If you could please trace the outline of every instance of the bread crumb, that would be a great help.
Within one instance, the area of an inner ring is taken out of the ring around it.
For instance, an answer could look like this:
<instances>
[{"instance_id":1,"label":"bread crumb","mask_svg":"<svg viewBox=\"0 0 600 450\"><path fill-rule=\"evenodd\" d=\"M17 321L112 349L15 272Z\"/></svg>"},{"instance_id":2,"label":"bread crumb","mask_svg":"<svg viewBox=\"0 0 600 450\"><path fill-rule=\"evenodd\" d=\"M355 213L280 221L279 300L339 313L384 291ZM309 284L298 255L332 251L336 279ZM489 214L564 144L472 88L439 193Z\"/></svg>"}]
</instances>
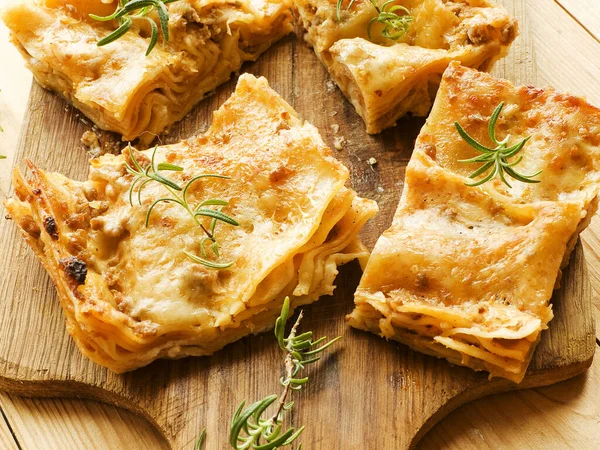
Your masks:
<instances>
[{"instance_id":1,"label":"bread crumb","mask_svg":"<svg viewBox=\"0 0 600 450\"><path fill-rule=\"evenodd\" d=\"M379 193L383 193L384 191L383 187L382 186L378 186L376 190L378 194Z\"/></svg>"},{"instance_id":2,"label":"bread crumb","mask_svg":"<svg viewBox=\"0 0 600 450\"><path fill-rule=\"evenodd\" d=\"M368 164L372 166L376 164L377 164L378 161L374 157L370 157L368 160Z\"/></svg>"}]
</instances>

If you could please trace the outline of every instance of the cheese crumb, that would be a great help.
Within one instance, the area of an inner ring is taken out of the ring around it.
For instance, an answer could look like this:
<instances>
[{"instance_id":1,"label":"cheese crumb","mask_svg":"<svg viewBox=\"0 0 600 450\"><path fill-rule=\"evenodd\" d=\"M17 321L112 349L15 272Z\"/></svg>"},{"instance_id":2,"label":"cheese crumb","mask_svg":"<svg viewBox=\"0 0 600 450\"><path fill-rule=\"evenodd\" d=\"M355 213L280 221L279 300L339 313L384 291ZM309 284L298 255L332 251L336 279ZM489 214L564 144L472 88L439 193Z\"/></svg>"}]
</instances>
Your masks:
<instances>
[{"instance_id":1,"label":"cheese crumb","mask_svg":"<svg viewBox=\"0 0 600 450\"><path fill-rule=\"evenodd\" d=\"M98 137L93 131L87 130L89 131L84 132L81 138L81 143L85 146L92 157L99 157L102 153L102 149L99 142Z\"/></svg>"},{"instance_id":2,"label":"cheese crumb","mask_svg":"<svg viewBox=\"0 0 600 450\"><path fill-rule=\"evenodd\" d=\"M340 125L336 123L331 125L331 128L333 132L334 136L334 148L337 150L341 150L343 149L343 145L345 142L345 138L342 136L338 134L340 130Z\"/></svg>"},{"instance_id":3,"label":"cheese crumb","mask_svg":"<svg viewBox=\"0 0 600 450\"><path fill-rule=\"evenodd\" d=\"M343 149L343 145L345 142L345 138L342 136L335 136L334 139L334 148L337 150L341 150Z\"/></svg>"},{"instance_id":4,"label":"cheese crumb","mask_svg":"<svg viewBox=\"0 0 600 450\"><path fill-rule=\"evenodd\" d=\"M368 160L368 164L372 166L376 164L377 164L378 161L374 157L370 157Z\"/></svg>"}]
</instances>

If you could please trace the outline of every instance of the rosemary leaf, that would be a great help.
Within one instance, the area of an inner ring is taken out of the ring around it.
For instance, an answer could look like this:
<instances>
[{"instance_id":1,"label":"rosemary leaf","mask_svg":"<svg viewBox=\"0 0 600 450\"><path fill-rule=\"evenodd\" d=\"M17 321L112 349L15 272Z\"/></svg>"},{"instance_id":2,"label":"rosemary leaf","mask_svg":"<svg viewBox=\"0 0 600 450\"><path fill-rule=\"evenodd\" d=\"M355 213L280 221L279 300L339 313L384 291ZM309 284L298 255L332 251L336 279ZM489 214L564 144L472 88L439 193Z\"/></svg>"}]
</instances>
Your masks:
<instances>
[{"instance_id":1,"label":"rosemary leaf","mask_svg":"<svg viewBox=\"0 0 600 450\"><path fill-rule=\"evenodd\" d=\"M131 27L133 22L130 18L126 18L117 29L105 37L99 40L97 44L99 46L103 46L113 42L121 37L128 32Z\"/></svg>"},{"instance_id":2,"label":"rosemary leaf","mask_svg":"<svg viewBox=\"0 0 600 450\"><path fill-rule=\"evenodd\" d=\"M229 205L227 201L220 199L207 199L194 206L190 204L188 197L190 186L196 182L205 178L229 179L229 177L217 174L205 174L194 176L182 186L158 172L162 171L183 172L183 167L173 164L164 162L160 163L156 162L157 145L154 149L151 159L151 163L144 169L136 158L130 145L129 153L133 166L125 162L126 171L134 177L129 189L128 201L133 208L134 204L133 198L136 188L138 205L142 206L142 193L145 186L152 182L160 183L171 196L159 198L153 201L147 210L145 220L145 226L149 227L151 216L156 206L162 203L170 203L179 205L188 212L195 222L204 232L204 236L200 242L201 257L185 250L184 254L193 261L211 269L224 269L233 266L233 261L220 263L209 258L206 249L206 244L211 243L210 247L215 257L219 258L219 247L215 232L217 223L222 222L234 226L239 226L238 221L221 211L221 208ZM212 219L208 230L200 220L204 217ZM218 207L215 209L209 208L209 206Z\"/></svg>"},{"instance_id":3,"label":"rosemary leaf","mask_svg":"<svg viewBox=\"0 0 600 450\"><path fill-rule=\"evenodd\" d=\"M200 450L202 447L206 438L206 428L204 428L201 432L198 438L194 447L194 450Z\"/></svg>"},{"instance_id":4,"label":"rosemary leaf","mask_svg":"<svg viewBox=\"0 0 600 450\"><path fill-rule=\"evenodd\" d=\"M523 157L521 155L516 161L510 162L509 158L515 157L524 147L531 137L525 138L518 143L510 147L506 146L511 137L507 135L504 140L498 141L496 135L496 124L504 105L502 101L495 109L492 114L488 123L488 135L490 139L497 146L494 148L490 148L480 143L470 136L458 122L454 123L456 130L463 140L470 146L482 154L472 158L461 160L458 162L465 163L484 163L468 176L471 180L485 174L484 177L471 183L464 183L468 186L479 186L497 177L510 188L512 187L508 181L505 174L516 180L525 183L538 183L541 182L533 178L542 173L542 170L530 175L525 175L517 172L514 167L522 161Z\"/></svg>"}]
</instances>

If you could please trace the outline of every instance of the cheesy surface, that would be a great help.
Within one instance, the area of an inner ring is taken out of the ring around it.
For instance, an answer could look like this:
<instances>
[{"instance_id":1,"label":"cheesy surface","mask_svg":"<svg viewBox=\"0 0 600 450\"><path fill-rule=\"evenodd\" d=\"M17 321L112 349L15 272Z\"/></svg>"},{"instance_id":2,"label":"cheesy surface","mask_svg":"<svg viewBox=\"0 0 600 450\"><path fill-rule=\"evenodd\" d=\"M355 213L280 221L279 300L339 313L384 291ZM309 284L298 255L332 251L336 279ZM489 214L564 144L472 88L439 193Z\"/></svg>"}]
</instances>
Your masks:
<instances>
[{"instance_id":1,"label":"cheesy surface","mask_svg":"<svg viewBox=\"0 0 600 450\"><path fill-rule=\"evenodd\" d=\"M399 118L408 113L419 116L426 116L430 109L442 74L451 61L459 61L464 65L485 71L490 69L496 60L506 55L509 47L517 35L517 23L504 9L490 0L447 1L443 0L398 0L393 4L406 7L414 18L408 33L398 40L385 39L380 32L384 25L377 24L372 27L370 38L367 32L369 22L377 13L370 0L356 0L348 10L349 1L344 1L340 19L337 18L337 0L294 0L294 10L299 22L299 32L314 49L332 77L363 119L368 133L374 134L394 125ZM376 3L381 7L386 1L380 0Z\"/></svg>"},{"instance_id":2,"label":"cheesy surface","mask_svg":"<svg viewBox=\"0 0 600 450\"><path fill-rule=\"evenodd\" d=\"M518 382L522 380L542 331L552 318L551 297L579 233L585 228L596 210L600 178L600 110L575 97L548 89L512 86L509 82L452 63L445 73L432 112L420 134L406 172L405 187L391 227L378 239L355 296L355 309L349 317L351 325L406 343L417 350ZM496 178L478 187L467 186L469 175L479 166L458 162L480 154L460 137L454 125L457 120L471 136L485 145L489 145L488 124L491 114L500 102L506 102L497 124L497 135L501 139L510 134L510 143L532 136L519 155L524 157L517 167L520 173L530 174L542 169L538 184L527 184L511 179L512 189Z\"/></svg>"},{"instance_id":3,"label":"cheesy surface","mask_svg":"<svg viewBox=\"0 0 600 450\"><path fill-rule=\"evenodd\" d=\"M199 255L203 232L182 206L164 202L155 207L146 226L146 214L153 201L169 195L164 185L152 182L143 187L142 204L130 204L129 189L133 180L124 163L132 164L132 154L144 167L149 164L152 151L125 150L122 155L106 155L91 161L89 178L86 182L73 181L59 174L45 172L30 164L32 178L27 183L18 172L14 173L15 197L6 201L6 208L54 281L67 318L68 328L84 355L116 372L135 369L162 357L177 358L192 355L208 355L243 336L272 328L285 297L290 295L293 308L332 293L338 266L359 257L363 262L369 255L357 236L364 223L377 212L377 203L361 198L344 185L348 178L348 170L333 158L314 127L300 120L294 110L270 89L265 79L243 74L232 97L215 113L212 126L204 136L156 149L156 161L182 166L184 171L167 173L178 185L200 174L216 173L231 179L208 178L195 182L187 193L192 205L211 198L225 199L229 203L223 211L237 220L239 227L221 223L217 228L220 251L218 261L233 261L233 266L218 271L192 261L183 250Z\"/></svg>"},{"instance_id":4,"label":"cheesy surface","mask_svg":"<svg viewBox=\"0 0 600 450\"><path fill-rule=\"evenodd\" d=\"M117 28L118 23L93 21L87 14L110 15L116 7L116 0L106 2L78 0L17 0L9 2L0 15L10 30L13 42L22 53L30 70L41 85L58 93L72 103L101 128L121 133L125 141L140 137L147 143L184 116L199 101L238 70L245 61L254 60L280 38L291 32L291 17L288 0L181 0L167 5L169 17L169 42L161 37L153 51L145 57L150 33L148 22L136 19L132 28L119 39L103 47L98 47L97 42ZM156 15L150 17L159 22Z\"/></svg>"}]
</instances>

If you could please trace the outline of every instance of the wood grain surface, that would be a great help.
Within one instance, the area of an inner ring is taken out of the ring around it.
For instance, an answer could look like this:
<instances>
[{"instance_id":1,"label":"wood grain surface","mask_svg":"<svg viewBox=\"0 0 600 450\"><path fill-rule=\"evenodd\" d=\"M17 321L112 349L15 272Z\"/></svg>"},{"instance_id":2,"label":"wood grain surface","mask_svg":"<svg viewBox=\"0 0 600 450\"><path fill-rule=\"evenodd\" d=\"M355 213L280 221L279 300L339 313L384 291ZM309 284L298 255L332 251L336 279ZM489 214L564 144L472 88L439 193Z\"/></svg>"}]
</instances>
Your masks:
<instances>
[{"instance_id":1,"label":"wood grain surface","mask_svg":"<svg viewBox=\"0 0 600 450\"><path fill-rule=\"evenodd\" d=\"M0 444L2 444L2 449L6 448L8 450L16 449L18 448L15 440L13 436L13 433L9 427L9 424L7 420L4 415L0 415Z\"/></svg>"},{"instance_id":2,"label":"wood grain surface","mask_svg":"<svg viewBox=\"0 0 600 450\"><path fill-rule=\"evenodd\" d=\"M386 227L385 219L389 221L389 215L393 211L397 198L393 201L393 205L385 205L391 192L395 193L398 187L393 187L400 183L404 173L400 175L391 170L385 170L386 164L405 164L410 153L410 138L417 130L419 126L418 121L408 121L401 130L387 133L383 138L367 138L365 141L362 135L362 123L357 121L352 110L342 99L340 94L335 90L330 89L323 75L323 71L321 67L313 61L314 57L310 51L302 53L305 50L297 47L295 42L290 40L281 44L277 48L288 46L288 50L282 50L274 49L269 53L268 58L274 58L271 60L265 60L253 65L249 66L248 70L257 74L265 74L270 80L275 88L299 110L305 118L312 122L319 127L326 140L332 143L333 133L331 126L334 122L341 125L348 119L350 131L346 131L342 126L342 133L349 141L344 150L338 155L340 159L345 160L355 173L354 182L358 190L365 195L376 197L375 195L370 195L371 191L377 195L377 188L382 187L384 191L380 196L380 200L383 200L382 208L387 211L388 217L375 223L373 226L378 227ZM538 64L535 64L535 56L534 48L536 48L532 43L531 33L535 31L536 22L534 21L524 24L522 19L522 41L523 36L528 36L526 44L515 48L510 58L514 59L514 63L509 60L498 66L497 70L497 74L503 75L514 81L519 82L537 83L541 82L531 80L540 80L545 82L547 79L546 69L538 70ZM78 147L77 140L85 128L85 125L79 124L76 117L73 117L73 112L68 115L63 115L66 119L63 124L59 122L65 119L57 120L53 120L49 117L34 120L32 123L39 125L39 124L46 123L52 127L49 135L42 136L36 141L29 140L26 145L29 150L37 145L39 156L46 155L50 156L48 145L54 138L55 144L60 144L61 140L57 140L57 135L66 136L69 135L72 140L69 144L73 147ZM12 400L8 399L3 402L4 409L8 412L7 416L14 417L25 416L17 411L20 409L33 408L32 416L20 421L11 418L11 426L13 421L22 429L27 426L42 425L48 423L42 420L38 423L38 417L52 417L61 415L61 408L57 407L39 408L34 408L34 406L40 404L32 400ZM177 139L178 134L184 136L195 132L195 130L205 128L208 123L209 113L216 105L222 103L232 89L233 84L232 83L220 90L216 98L211 99L211 102L217 102L209 107L200 107L194 112L195 118L195 123L189 123L183 124L177 132L173 132L170 139ZM67 165L62 157L53 160L49 158L42 164L48 168L58 168L65 173L81 178L85 171L81 172L81 168L85 168L85 163L78 167L74 166L70 161ZM58 319L52 315L56 312L49 311L50 315L46 314L51 307L48 303L56 305L51 295L44 299L42 304L38 305L45 320L51 319L50 322L52 327L59 325L56 329L55 333L64 333L62 322L62 317L58 313ZM295 54L294 61L297 67L302 64L302 71L307 70L307 78L296 77L288 80L279 77L286 63L286 57L290 57ZM339 312L340 305L334 306L323 306L324 309L318 310L316 305L309 314L311 324L318 323L322 314L336 314L340 316ZM101 429L110 429L113 424L102 423L101 416L101 412L106 410L107 407L99 407L98 405L82 408L81 405L94 405L88 402L75 403L79 406L76 411L82 412L89 411L94 411L94 414L100 414L95 417L101 425ZM78 448L81 442L85 443L87 439L94 436L93 432L87 436L85 431L80 430L81 434L79 438L84 440L79 441L73 438L63 442L69 448ZM65 108L59 103L54 103L55 100L50 99L47 103L43 102L43 96L41 101L32 103L33 111L50 106L53 108ZM509 2L508 7L517 7L517 15L530 12L528 7L519 2ZM381 162L373 169L366 163L369 153L376 155ZM320 392L318 387L313 393L308 395L313 395L318 398L312 400L318 401L318 405L322 402L327 402L327 395ZM300 403L313 411L317 408L316 403L311 406L311 399L303 396ZM408 353L408 351L399 347L400 348L394 350L394 359L391 364L398 364L398 350L401 354ZM536 16L541 24L546 19L544 12L535 11L531 16ZM38 292L33 288L52 290L49 285L35 286L24 283L31 288L31 293ZM308 443L307 448L326 448L321 446L322 442L317 443L313 441ZM348 348L342 351L340 356L335 357L333 363L335 366L336 360L342 360L348 352ZM27 440L23 439L23 443L27 442L31 447L24 448L36 448L36 439L31 439ZM34 333L29 333L34 336L28 336L29 343L35 342L43 337L36 337ZM251 397L254 391L250 389L246 393L246 398L250 400L258 397ZM53 441L57 443L56 448L61 448L58 444L60 442L60 432L57 430L56 435L57 440ZM29 327L35 330L42 336L44 335L36 324ZM176 413L167 411L166 413L162 411L163 417L168 418ZM309 83L303 83L313 90L306 92L306 86L303 86L302 79L306 80L309 79ZM265 344L259 341L255 346L261 351ZM321 117L329 112L333 114L334 110L338 112L335 116ZM121 448L123 441L114 440L114 444ZM272 360L276 367L279 360L276 355ZM324 376L329 377L330 370L328 369L322 372ZM562 30L576 33L567 26L562 28ZM382 146L385 146L381 159L378 157ZM328 384L329 380L319 381L315 384ZM387 352L391 346L385 345L382 352ZM43 353L46 349L43 347L35 350L38 352ZM333 97L332 101L323 101L320 99ZM314 104L319 104L320 108L315 111L313 107ZM45 403L60 405L59 401L54 400L50 403ZM584 35L589 39L591 36L583 30ZM393 186L386 190L391 179ZM586 93L573 89L569 89L576 93ZM71 351L67 343L64 351ZM267 357L272 352L266 347ZM321 371L315 375L315 380L320 376ZM130 439L136 440L137 438L134 433ZM212 445L208 448L219 448L215 442L215 446ZM187 415L188 411L180 412L183 416ZM575 380L579 387L583 382ZM45 146L46 153L42 153L41 149ZM389 368L389 361L386 360L385 366ZM345 272L346 276L352 275L352 272ZM272 391L270 391L260 393L261 396ZM520 393L518 399L523 394L527 398L526 393ZM118 427L118 421L115 421L114 427ZM529 66L523 64L523 61L530 63ZM170 364L179 364L177 363L166 363L166 368ZM74 131L79 134L68 135ZM356 267L348 269L351 271L356 270ZM33 259L27 263L33 265ZM42 437L41 431L36 437ZM108 434L108 442L110 442L110 432ZM543 78L538 73L546 74ZM583 46L583 53L586 49L585 44ZM276 382L268 386L274 387ZM220 419L223 421L221 417L216 417L217 421ZM383 447L376 448L394 448L396 447ZM435 441L429 443L435 446ZM586 43L585 37L581 42ZM253 354L258 350L252 349ZM352 334L359 334L356 332L349 332ZM258 383L255 379L251 383ZM71 378L70 382L77 381ZM6 404L13 405L7 408ZM49 428L40 426L40 429ZM368 151L363 153L365 147ZM551 21L547 26L552 26ZM581 27L576 27L581 32ZM78 369L85 368L81 365ZM65 362L63 366L69 366ZM322 302L328 300L323 298ZM65 367L71 370L72 367ZM303 66L308 64L308 68ZM421 355L416 355L417 359ZM267 370L264 375L268 375ZM324 389L329 389L325 385ZM589 417L594 417L593 413ZM436 437L435 432L432 437ZM273 370L269 371L272 375ZM534 442L532 441L522 441L525 442ZM581 84L579 88L584 87ZM49 95L44 92L43 95ZM51 164L57 164L53 167ZM309 323L309 317L306 322ZM377 346L382 345L379 342ZM335 312L337 307L338 313ZM322 326L326 327L327 323ZM51 342L46 345L53 344ZM448 432L444 432L446 436ZM132 448L130 444L128 448ZM189 418L184 419L189 421ZM553 83L560 87L560 85ZM225 416L228 418L229 414ZM453 429L456 427L449 427Z\"/></svg>"},{"instance_id":3,"label":"wood grain surface","mask_svg":"<svg viewBox=\"0 0 600 450\"><path fill-rule=\"evenodd\" d=\"M597 0L556 0L559 5L563 8L565 12L569 15L584 29L597 40L600 42L600 9Z\"/></svg>"}]
</instances>

